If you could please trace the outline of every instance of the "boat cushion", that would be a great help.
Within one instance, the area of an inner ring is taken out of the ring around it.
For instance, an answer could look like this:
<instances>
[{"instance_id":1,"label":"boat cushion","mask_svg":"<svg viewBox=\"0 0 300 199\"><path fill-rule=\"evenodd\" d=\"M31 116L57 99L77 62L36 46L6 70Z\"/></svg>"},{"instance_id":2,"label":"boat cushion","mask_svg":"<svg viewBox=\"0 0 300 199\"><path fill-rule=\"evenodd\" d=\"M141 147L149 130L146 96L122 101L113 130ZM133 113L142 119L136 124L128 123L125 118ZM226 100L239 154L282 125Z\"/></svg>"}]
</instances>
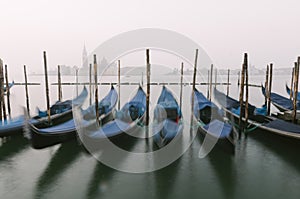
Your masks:
<instances>
[{"instance_id":1,"label":"boat cushion","mask_svg":"<svg viewBox=\"0 0 300 199\"><path fill-rule=\"evenodd\" d=\"M229 136L232 130L232 126L230 124L222 122L223 121L217 120L213 120L213 121L203 127L208 133L216 137L224 138Z\"/></svg>"}]
</instances>

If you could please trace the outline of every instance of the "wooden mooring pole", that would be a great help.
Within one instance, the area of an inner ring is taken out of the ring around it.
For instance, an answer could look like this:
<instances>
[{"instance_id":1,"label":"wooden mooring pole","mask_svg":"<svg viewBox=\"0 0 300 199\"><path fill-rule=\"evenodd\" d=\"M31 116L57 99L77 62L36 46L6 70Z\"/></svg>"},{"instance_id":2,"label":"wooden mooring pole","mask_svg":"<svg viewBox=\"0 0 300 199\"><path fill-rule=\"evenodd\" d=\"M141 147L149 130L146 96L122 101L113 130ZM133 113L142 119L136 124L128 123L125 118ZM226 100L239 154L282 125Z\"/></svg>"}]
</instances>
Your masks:
<instances>
[{"instance_id":1,"label":"wooden mooring pole","mask_svg":"<svg viewBox=\"0 0 300 199\"><path fill-rule=\"evenodd\" d=\"M269 98L268 92L269 78L269 65L267 65L266 73L265 88L265 102L266 106L268 106L268 102Z\"/></svg>"},{"instance_id":2,"label":"wooden mooring pole","mask_svg":"<svg viewBox=\"0 0 300 199\"><path fill-rule=\"evenodd\" d=\"M79 69L77 68L75 69L76 81L76 95L78 98L78 73Z\"/></svg>"},{"instance_id":3,"label":"wooden mooring pole","mask_svg":"<svg viewBox=\"0 0 300 199\"><path fill-rule=\"evenodd\" d=\"M146 67L147 83L146 104L146 126L150 125L149 124L149 113L150 109L149 111L150 95L150 67L151 67L150 62L150 54L149 49L146 49L146 65L147 69Z\"/></svg>"},{"instance_id":4,"label":"wooden mooring pole","mask_svg":"<svg viewBox=\"0 0 300 199\"><path fill-rule=\"evenodd\" d=\"M7 96L6 94L7 98L7 107L8 111L9 119L11 119L11 114L10 99L10 91L8 77L8 69L6 64L5 67L5 76L6 86L6 90Z\"/></svg>"},{"instance_id":5,"label":"wooden mooring pole","mask_svg":"<svg viewBox=\"0 0 300 199\"><path fill-rule=\"evenodd\" d=\"M241 72L239 70L238 75L238 90L240 85L240 80Z\"/></svg>"},{"instance_id":6,"label":"wooden mooring pole","mask_svg":"<svg viewBox=\"0 0 300 199\"><path fill-rule=\"evenodd\" d=\"M292 93L294 81L295 69L295 68L294 66L292 69L292 75L290 87L290 98L292 101L293 91ZM297 65L297 62L295 62L295 67Z\"/></svg>"},{"instance_id":7,"label":"wooden mooring pole","mask_svg":"<svg viewBox=\"0 0 300 199\"><path fill-rule=\"evenodd\" d=\"M0 86L1 86L0 88L1 92L0 90L1 106L1 112L3 111L2 119L5 121L6 121L6 110L5 106L4 93L4 82L3 67L3 63L1 60L0 67Z\"/></svg>"},{"instance_id":8,"label":"wooden mooring pole","mask_svg":"<svg viewBox=\"0 0 300 199\"><path fill-rule=\"evenodd\" d=\"M62 99L62 91L61 82L61 78L60 65L58 65L58 101L61 101Z\"/></svg>"},{"instance_id":9,"label":"wooden mooring pole","mask_svg":"<svg viewBox=\"0 0 300 199\"><path fill-rule=\"evenodd\" d=\"M97 81L98 83L97 77L98 73L97 75L97 61L96 54L94 54L94 74L95 90L95 105L96 121L99 126L100 124L99 116L98 99L98 86Z\"/></svg>"},{"instance_id":10,"label":"wooden mooring pole","mask_svg":"<svg viewBox=\"0 0 300 199\"><path fill-rule=\"evenodd\" d=\"M89 104L91 107L92 103L92 92L93 94L92 87L92 64L90 64L89 67Z\"/></svg>"},{"instance_id":11,"label":"wooden mooring pole","mask_svg":"<svg viewBox=\"0 0 300 199\"><path fill-rule=\"evenodd\" d=\"M230 69L228 69L227 80L227 96L229 96L229 90L230 76Z\"/></svg>"},{"instance_id":12,"label":"wooden mooring pole","mask_svg":"<svg viewBox=\"0 0 300 199\"><path fill-rule=\"evenodd\" d=\"M183 89L182 91L183 87L183 70L184 64L182 61L181 66L181 72L180 87L180 109L182 109L182 97Z\"/></svg>"},{"instance_id":13,"label":"wooden mooring pole","mask_svg":"<svg viewBox=\"0 0 300 199\"><path fill-rule=\"evenodd\" d=\"M248 121L249 114L248 105L249 90L248 83L248 58L246 53L244 63L245 73L246 89L246 94L245 98L246 96L245 109L245 125L247 125Z\"/></svg>"},{"instance_id":14,"label":"wooden mooring pole","mask_svg":"<svg viewBox=\"0 0 300 199\"><path fill-rule=\"evenodd\" d=\"M271 109L271 99L272 83L272 79L273 69L273 65L271 62L270 66L269 77L268 93L268 100L267 111L267 115L270 115Z\"/></svg>"},{"instance_id":15,"label":"wooden mooring pole","mask_svg":"<svg viewBox=\"0 0 300 199\"><path fill-rule=\"evenodd\" d=\"M211 102L212 94L212 85L213 71L213 64L211 64L210 77L209 85L210 87L209 93L210 93L209 99Z\"/></svg>"},{"instance_id":16,"label":"wooden mooring pole","mask_svg":"<svg viewBox=\"0 0 300 199\"><path fill-rule=\"evenodd\" d=\"M46 53L45 51L43 52L44 64L45 79L46 95L47 111L48 118L48 122L49 124L51 123L50 112L50 104L49 91L48 80L47 65Z\"/></svg>"},{"instance_id":17,"label":"wooden mooring pole","mask_svg":"<svg viewBox=\"0 0 300 199\"><path fill-rule=\"evenodd\" d=\"M207 87L207 99L211 98L210 97L210 90L209 92L210 88L210 82L209 84L210 80L210 70L208 70L207 73L207 84L208 82Z\"/></svg>"},{"instance_id":18,"label":"wooden mooring pole","mask_svg":"<svg viewBox=\"0 0 300 199\"><path fill-rule=\"evenodd\" d=\"M119 59L118 62L118 96L119 94L118 101L118 110L120 110L120 105L121 91L120 93L121 88L120 90L121 85L120 82L121 84L120 80L121 82L120 77L121 74L120 73L120 68L121 64Z\"/></svg>"},{"instance_id":19,"label":"wooden mooring pole","mask_svg":"<svg viewBox=\"0 0 300 199\"><path fill-rule=\"evenodd\" d=\"M193 116L194 104L195 96L194 98L195 88L196 78L197 70L198 54L198 49L196 49L195 56L194 68L193 77L192 93L191 111L191 125L193 121Z\"/></svg>"},{"instance_id":20,"label":"wooden mooring pole","mask_svg":"<svg viewBox=\"0 0 300 199\"><path fill-rule=\"evenodd\" d=\"M244 61L242 67L241 75L240 86L240 93L239 97L240 107L239 124L240 129L239 130L239 138L241 135L241 133L244 129L243 122L242 124L243 115L244 99L244 91L245 75L245 60L247 59L247 55L245 52L244 57Z\"/></svg>"},{"instance_id":21,"label":"wooden mooring pole","mask_svg":"<svg viewBox=\"0 0 300 199\"><path fill-rule=\"evenodd\" d=\"M2 117L3 119L2 114L2 107L3 99L1 97L3 94L2 93L4 92L3 85L1 82L1 70L0 72L0 119L2 124ZM0 61L0 68L3 68L3 62L1 58ZM3 77L3 74L2 75Z\"/></svg>"},{"instance_id":22,"label":"wooden mooring pole","mask_svg":"<svg viewBox=\"0 0 300 199\"><path fill-rule=\"evenodd\" d=\"M25 86L25 90L26 102L27 114L30 115L30 111L29 100L28 87L27 83L28 84L27 78L26 65L24 65L24 72Z\"/></svg>"},{"instance_id":23,"label":"wooden mooring pole","mask_svg":"<svg viewBox=\"0 0 300 199\"><path fill-rule=\"evenodd\" d=\"M215 85L214 85L216 89L217 83L217 67L215 70Z\"/></svg>"},{"instance_id":24,"label":"wooden mooring pole","mask_svg":"<svg viewBox=\"0 0 300 199\"><path fill-rule=\"evenodd\" d=\"M294 92L292 93L294 93L293 100L293 122L296 123L297 121L297 103L298 89L299 73L300 57L298 57L297 64L295 64L295 71L294 86L294 90L293 88Z\"/></svg>"}]
</instances>

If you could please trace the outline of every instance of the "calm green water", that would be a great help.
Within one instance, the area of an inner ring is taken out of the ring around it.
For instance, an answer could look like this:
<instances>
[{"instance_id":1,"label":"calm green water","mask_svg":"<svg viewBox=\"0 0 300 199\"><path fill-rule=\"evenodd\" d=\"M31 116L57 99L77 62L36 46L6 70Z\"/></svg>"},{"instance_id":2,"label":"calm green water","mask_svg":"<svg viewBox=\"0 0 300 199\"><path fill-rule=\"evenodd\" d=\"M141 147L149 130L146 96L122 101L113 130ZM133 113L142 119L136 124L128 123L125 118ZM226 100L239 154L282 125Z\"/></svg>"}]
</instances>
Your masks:
<instances>
[{"instance_id":1,"label":"calm green water","mask_svg":"<svg viewBox=\"0 0 300 199\"><path fill-rule=\"evenodd\" d=\"M253 132L247 137L237 141L235 155L231 156L216 148L207 157L200 159L198 155L201 144L201 138L190 134L189 127L185 126L183 139L194 139L190 148L177 160L167 167L154 172L139 174L126 173L114 170L100 163L90 155L75 141L41 150L33 150L25 139L21 137L10 138L2 141L0 148L0 198L6 199L21 198L54 198L150 198L273 198L300 198L300 164L299 151L300 143L260 132ZM12 100L15 105L13 114L18 115L21 111L16 110L20 106L25 104L22 97L17 97L24 93L22 87L15 87L12 91ZM45 107L44 98L33 98L39 92L43 93L43 87L30 87L32 112L35 106ZM130 142L125 141L121 144L134 151L143 151L149 147L145 141ZM282 77L276 77L273 86L276 92L284 94L284 83L289 80L287 75ZM254 105L261 105L263 99L258 88L250 88L251 100ZM183 110L189 110L190 90L185 86L183 104ZM122 105L134 91L134 87L128 88L122 88ZM64 98L72 98L71 87L64 87ZM161 88L153 88L152 102L156 101ZM259 83L263 81L262 76L253 76L250 82ZM53 103L56 98L56 87L51 86L51 97ZM232 96L237 97L237 87L232 85L231 92ZM180 90L175 86L169 86L178 97ZM130 160L126 157L120 157L120 164ZM189 111L184 111L183 117L190 119ZM30 77L32 82L40 80L40 77ZM109 88L103 88L101 96L106 94ZM66 77L62 80L73 81L74 78ZM206 93L206 87L198 88ZM232 77L232 81L236 82L236 77ZM132 164L143 164L138 161ZM57 81L53 76L52 81Z\"/></svg>"}]
</instances>

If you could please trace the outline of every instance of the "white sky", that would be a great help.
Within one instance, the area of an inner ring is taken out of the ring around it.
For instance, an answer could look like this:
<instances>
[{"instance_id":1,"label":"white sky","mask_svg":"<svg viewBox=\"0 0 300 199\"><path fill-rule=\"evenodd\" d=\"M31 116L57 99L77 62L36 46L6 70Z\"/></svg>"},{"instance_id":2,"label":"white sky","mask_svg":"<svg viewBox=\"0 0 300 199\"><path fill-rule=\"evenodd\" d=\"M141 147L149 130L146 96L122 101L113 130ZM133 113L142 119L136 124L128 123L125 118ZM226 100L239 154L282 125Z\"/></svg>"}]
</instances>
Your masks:
<instances>
[{"instance_id":1,"label":"white sky","mask_svg":"<svg viewBox=\"0 0 300 199\"><path fill-rule=\"evenodd\" d=\"M47 50L49 67L55 67L59 64L64 64L72 66L81 64L81 56L84 42L89 53L104 41L117 34L127 31L140 28L162 28L176 31L191 38L204 48L218 67L227 68L237 68L241 66L243 52L249 52L250 63L259 67L264 67L268 62L273 62L275 67L290 67L300 54L300 1L294 0L277 1L273 0L253 0L249 1L235 0L218 1L214 0L186 0L182 1L160 0L43 0L0 0L0 56L9 66L11 71L21 71L23 64L27 65L29 71L43 71L42 51Z\"/></svg>"}]
</instances>

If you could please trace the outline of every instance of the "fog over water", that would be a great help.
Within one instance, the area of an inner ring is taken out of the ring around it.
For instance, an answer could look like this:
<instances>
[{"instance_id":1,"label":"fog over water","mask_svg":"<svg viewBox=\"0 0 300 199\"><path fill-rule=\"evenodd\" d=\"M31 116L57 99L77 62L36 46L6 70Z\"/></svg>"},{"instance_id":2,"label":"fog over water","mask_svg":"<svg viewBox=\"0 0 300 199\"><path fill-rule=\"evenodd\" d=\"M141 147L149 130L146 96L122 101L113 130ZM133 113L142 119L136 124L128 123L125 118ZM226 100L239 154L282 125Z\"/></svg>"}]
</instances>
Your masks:
<instances>
[{"instance_id":1,"label":"fog over water","mask_svg":"<svg viewBox=\"0 0 300 199\"><path fill-rule=\"evenodd\" d=\"M129 0L125 1L119 0L106 1L90 0L86 1L80 0L67 0L63 1L53 0L29 0L25 1L17 0L5 0L0 2L1 11L0 16L1 31L0 42L0 56L15 74L19 72L26 63L29 72L42 71L42 51L46 50L48 54L49 67L53 68L60 64L80 66L83 47L84 43L90 53L100 44L113 36L123 32L141 28L160 28L173 30L189 37L195 41L206 50L208 54L219 68L238 68L242 61L242 54L248 51L251 64L263 68L268 62L274 62L274 67L291 67L299 53L300 45L300 29L298 25L300 17L298 9L300 5L298 0L276 1L266 0L240 1L236 0L220 1L215 0L209 1L202 0L198 1L161 1L155 0L151 1Z\"/></svg>"}]
</instances>

